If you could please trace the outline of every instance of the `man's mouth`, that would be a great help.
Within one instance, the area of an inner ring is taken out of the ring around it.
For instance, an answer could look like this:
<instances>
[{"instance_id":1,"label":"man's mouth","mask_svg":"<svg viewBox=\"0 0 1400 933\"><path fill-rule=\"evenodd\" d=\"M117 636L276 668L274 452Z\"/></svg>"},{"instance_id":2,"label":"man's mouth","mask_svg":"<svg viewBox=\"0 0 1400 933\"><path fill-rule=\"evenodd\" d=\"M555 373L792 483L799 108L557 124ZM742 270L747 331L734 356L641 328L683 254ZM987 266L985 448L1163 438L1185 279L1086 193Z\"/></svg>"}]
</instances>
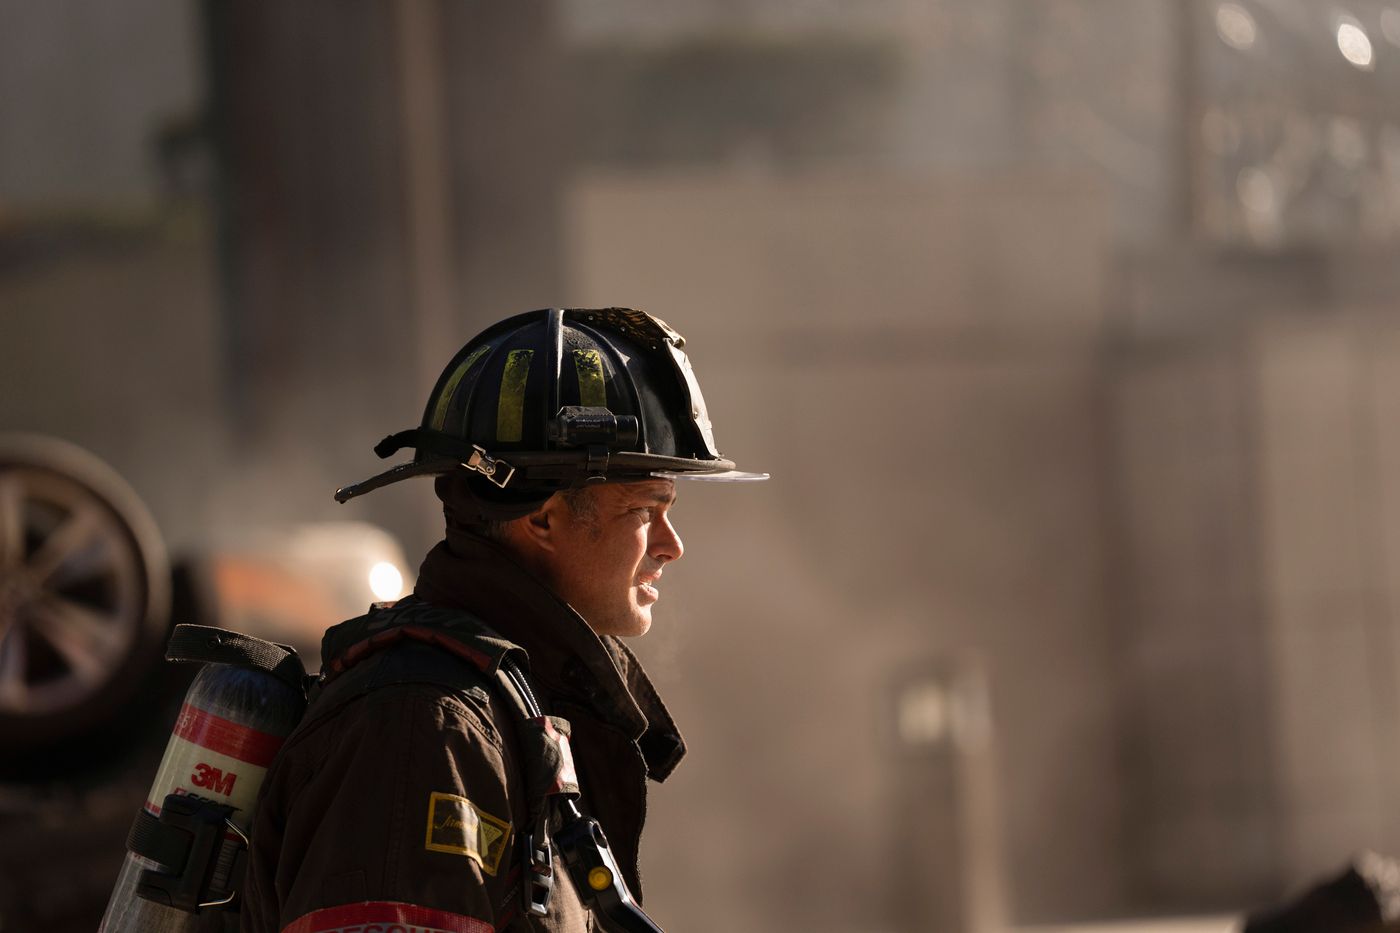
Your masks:
<instances>
[{"instance_id":1,"label":"man's mouth","mask_svg":"<svg viewBox=\"0 0 1400 933\"><path fill-rule=\"evenodd\" d=\"M637 584L641 601L648 604L659 600L659 592L657 584L661 575L658 571L657 573L640 577Z\"/></svg>"}]
</instances>

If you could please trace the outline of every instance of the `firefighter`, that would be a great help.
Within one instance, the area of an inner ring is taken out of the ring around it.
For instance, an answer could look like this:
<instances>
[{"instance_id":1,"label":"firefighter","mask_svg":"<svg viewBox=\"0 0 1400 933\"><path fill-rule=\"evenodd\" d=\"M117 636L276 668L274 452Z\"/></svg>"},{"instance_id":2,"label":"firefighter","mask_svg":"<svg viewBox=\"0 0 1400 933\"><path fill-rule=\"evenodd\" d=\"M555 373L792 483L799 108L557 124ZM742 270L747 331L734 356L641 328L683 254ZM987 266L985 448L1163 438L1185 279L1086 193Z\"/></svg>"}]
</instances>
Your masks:
<instances>
[{"instance_id":1,"label":"firefighter","mask_svg":"<svg viewBox=\"0 0 1400 933\"><path fill-rule=\"evenodd\" d=\"M638 854L647 780L664 781L686 753L681 734L624 639L648 631L668 567L684 553L670 513L684 479L759 480L766 474L742 474L717 451L704 402L678 333L643 311L612 309L534 311L503 320L466 344L445 369L428 401L420 427L392 435L375 448L381 458L411 447L414 459L336 493L340 502L410 476L431 476L446 518L446 538L426 554L412 595L326 632L322 674L305 717L281 750L264 784L255 817L241 927L245 931L413 930L489 931L594 929L587 915L607 896L640 898ZM592 816L606 837L604 860L568 876L560 812Z\"/></svg>"}]
</instances>

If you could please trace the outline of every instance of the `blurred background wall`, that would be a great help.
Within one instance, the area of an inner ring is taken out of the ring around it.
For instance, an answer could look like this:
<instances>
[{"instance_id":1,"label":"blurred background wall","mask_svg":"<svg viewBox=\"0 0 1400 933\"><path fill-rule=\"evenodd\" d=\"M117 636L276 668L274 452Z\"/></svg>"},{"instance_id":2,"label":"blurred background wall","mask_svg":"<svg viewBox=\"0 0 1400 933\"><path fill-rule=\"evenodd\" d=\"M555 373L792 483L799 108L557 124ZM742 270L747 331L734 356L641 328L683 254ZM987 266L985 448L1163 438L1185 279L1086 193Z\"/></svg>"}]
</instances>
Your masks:
<instances>
[{"instance_id":1,"label":"blurred background wall","mask_svg":"<svg viewBox=\"0 0 1400 933\"><path fill-rule=\"evenodd\" d=\"M198 550L273 521L355 517L387 527L413 557L436 539L434 501L426 485L403 484L338 508L330 491L378 470L372 443L414 422L438 370L468 336L504 314L543 306L643 306L688 336L726 454L775 476L766 487L686 490L676 518L688 545L655 631L639 644L691 743L692 759L653 800L645 851L648 908L673 930L943 930L1240 908L1273 899L1364 847L1400 851L1400 642L1394 609L1400 577L1399 413L1400 5L1376 0L877 0L860 4L768 0L248 3L137 0L121 5L3 0L0 39L0 429L51 433L82 444L117 466L152 508L171 547Z\"/></svg>"}]
</instances>

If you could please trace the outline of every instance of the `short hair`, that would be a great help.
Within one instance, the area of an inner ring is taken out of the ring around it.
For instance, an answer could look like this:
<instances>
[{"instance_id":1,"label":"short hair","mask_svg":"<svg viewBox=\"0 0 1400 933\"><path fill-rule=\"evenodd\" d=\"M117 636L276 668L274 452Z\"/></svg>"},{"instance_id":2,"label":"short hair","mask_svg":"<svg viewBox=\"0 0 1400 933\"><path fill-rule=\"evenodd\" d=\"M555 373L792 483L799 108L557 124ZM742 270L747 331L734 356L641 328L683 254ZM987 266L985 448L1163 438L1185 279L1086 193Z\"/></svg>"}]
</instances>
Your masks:
<instances>
[{"instance_id":1,"label":"short hair","mask_svg":"<svg viewBox=\"0 0 1400 933\"><path fill-rule=\"evenodd\" d=\"M593 532L598 531L597 506L592 487L588 486L569 487L561 492L561 497L576 520Z\"/></svg>"},{"instance_id":2,"label":"short hair","mask_svg":"<svg viewBox=\"0 0 1400 933\"><path fill-rule=\"evenodd\" d=\"M592 487L580 486L560 490L559 494L575 519L592 532L596 533L598 527L597 520L597 507L591 492ZM510 521L504 520L486 520L473 526L471 530L479 536L498 543L504 543L506 539L506 528Z\"/></svg>"}]
</instances>

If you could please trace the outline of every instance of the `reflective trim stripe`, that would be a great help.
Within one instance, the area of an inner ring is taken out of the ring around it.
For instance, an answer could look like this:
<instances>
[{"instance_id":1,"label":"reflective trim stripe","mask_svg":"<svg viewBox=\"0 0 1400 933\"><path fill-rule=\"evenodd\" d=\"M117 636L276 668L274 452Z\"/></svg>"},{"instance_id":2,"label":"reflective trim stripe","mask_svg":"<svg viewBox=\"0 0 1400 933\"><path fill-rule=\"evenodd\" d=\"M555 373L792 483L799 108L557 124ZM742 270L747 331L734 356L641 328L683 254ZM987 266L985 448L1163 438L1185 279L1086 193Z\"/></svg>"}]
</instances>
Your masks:
<instances>
[{"instance_id":1,"label":"reflective trim stripe","mask_svg":"<svg viewBox=\"0 0 1400 933\"><path fill-rule=\"evenodd\" d=\"M456 389L466 373L481 357L488 350L490 346L483 346L474 351L460 364L447 381L438 397L435 409L429 425L434 430L442 430L449 406Z\"/></svg>"},{"instance_id":2,"label":"reflective trim stripe","mask_svg":"<svg viewBox=\"0 0 1400 933\"><path fill-rule=\"evenodd\" d=\"M407 903L379 901L371 901L320 909L302 916L283 929L282 933L495 933L495 928L490 923L463 915Z\"/></svg>"},{"instance_id":3,"label":"reflective trim stripe","mask_svg":"<svg viewBox=\"0 0 1400 933\"><path fill-rule=\"evenodd\" d=\"M517 442L522 439L525 392L534 350L513 350L508 353L502 378L497 415L497 440L501 442Z\"/></svg>"},{"instance_id":4,"label":"reflective trim stripe","mask_svg":"<svg viewBox=\"0 0 1400 933\"><path fill-rule=\"evenodd\" d=\"M269 766L284 741L284 737L263 732L222 717L186 703L182 706L174 728L175 736L223 755L264 768Z\"/></svg>"},{"instance_id":5,"label":"reflective trim stripe","mask_svg":"<svg viewBox=\"0 0 1400 933\"><path fill-rule=\"evenodd\" d=\"M575 368L577 373L580 400L579 404L584 407L607 407L606 387L600 351L593 349L575 349L573 353Z\"/></svg>"}]
</instances>

